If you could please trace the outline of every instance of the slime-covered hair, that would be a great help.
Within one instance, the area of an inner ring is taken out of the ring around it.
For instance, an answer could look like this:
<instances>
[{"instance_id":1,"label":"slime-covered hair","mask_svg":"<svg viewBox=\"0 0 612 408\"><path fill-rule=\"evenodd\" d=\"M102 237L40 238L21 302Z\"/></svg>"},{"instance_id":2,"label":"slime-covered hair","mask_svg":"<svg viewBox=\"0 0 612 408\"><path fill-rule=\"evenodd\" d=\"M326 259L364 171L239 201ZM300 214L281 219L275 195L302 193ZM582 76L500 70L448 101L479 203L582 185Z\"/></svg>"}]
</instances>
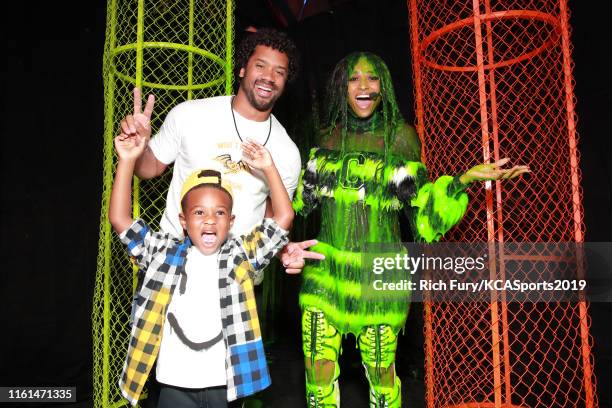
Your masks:
<instances>
[{"instance_id":1,"label":"slime-covered hair","mask_svg":"<svg viewBox=\"0 0 612 408\"><path fill-rule=\"evenodd\" d=\"M330 136L335 131L340 131L342 152L345 152L345 143L351 114L348 102L348 84L349 76L360 58L365 58L374 68L380 80L380 95L381 101L373 115L382 115L382 124L380 120L371 121L373 131L382 127L385 147L385 156L386 158L395 138L395 134L398 124L403 120L399 111L389 70L384 61L378 56L369 52L356 52L348 55L338 62L333 71L329 80L327 88L328 92L327 99L328 103L327 124Z\"/></svg>"}]
</instances>

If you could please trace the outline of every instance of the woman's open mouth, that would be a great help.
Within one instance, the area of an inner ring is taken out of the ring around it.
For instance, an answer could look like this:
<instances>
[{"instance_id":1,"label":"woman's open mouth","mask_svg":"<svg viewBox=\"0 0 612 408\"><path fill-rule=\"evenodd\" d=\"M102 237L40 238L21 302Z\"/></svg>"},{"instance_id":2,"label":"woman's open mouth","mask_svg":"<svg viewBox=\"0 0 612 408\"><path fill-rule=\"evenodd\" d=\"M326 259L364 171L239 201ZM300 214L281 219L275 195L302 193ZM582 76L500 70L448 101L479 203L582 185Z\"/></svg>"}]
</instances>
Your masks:
<instances>
[{"instance_id":1,"label":"woman's open mouth","mask_svg":"<svg viewBox=\"0 0 612 408\"><path fill-rule=\"evenodd\" d=\"M358 94L360 95L356 95L355 100L357 102L355 102L359 109L365 110L366 109L370 108L373 103L373 99L370 96L370 94Z\"/></svg>"}]
</instances>

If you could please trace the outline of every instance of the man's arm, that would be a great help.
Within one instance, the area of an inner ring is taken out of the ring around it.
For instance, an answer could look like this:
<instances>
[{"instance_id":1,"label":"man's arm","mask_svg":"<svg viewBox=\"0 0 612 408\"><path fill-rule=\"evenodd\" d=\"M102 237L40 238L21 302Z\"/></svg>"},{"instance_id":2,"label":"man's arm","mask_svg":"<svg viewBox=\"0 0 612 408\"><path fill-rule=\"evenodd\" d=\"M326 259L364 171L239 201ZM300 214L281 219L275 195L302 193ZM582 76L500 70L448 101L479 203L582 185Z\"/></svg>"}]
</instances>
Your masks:
<instances>
[{"instance_id":1,"label":"man's arm","mask_svg":"<svg viewBox=\"0 0 612 408\"><path fill-rule=\"evenodd\" d=\"M319 242L315 239L298 242L290 242L284 247L280 253L280 258L283 265L285 268L287 274L300 274L305 265L305 259L320 260L326 259L324 255L317 252L306 250Z\"/></svg>"},{"instance_id":2,"label":"man's arm","mask_svg":"<svg viewBox=\"0 0 612 408\"><path fill-rule=\"evenodd\" d=\"M167 168L167 165L158 160L149 146L148 145L140 158L136 161L134 171L137 176L142 179L150 179L159 176L164 173Z\"/></svg>"}]
</instances>

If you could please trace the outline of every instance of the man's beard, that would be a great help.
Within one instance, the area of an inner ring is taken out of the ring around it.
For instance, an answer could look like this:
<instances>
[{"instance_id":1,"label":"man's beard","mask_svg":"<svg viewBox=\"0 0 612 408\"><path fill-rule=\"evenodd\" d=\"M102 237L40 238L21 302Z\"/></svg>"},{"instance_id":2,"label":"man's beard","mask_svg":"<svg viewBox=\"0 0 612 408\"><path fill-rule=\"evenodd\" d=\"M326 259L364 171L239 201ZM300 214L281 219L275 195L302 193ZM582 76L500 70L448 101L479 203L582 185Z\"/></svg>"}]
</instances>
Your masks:
<instances>
[{"instance_id":1,"label":"man's beard","mask_svg":"<svg viewBox=\"0 0 612 408\"><path fill-rule=\"evenodd\" d=\"M244 78L241 82L241 87L245 86L244 87L246 97L250 104L257 110L263 112L271 110L277 100L281 94L277 92L273 95L271 99L262 103L258 101L255 92L254 88L256 85L256 81L253 87L246 87ZM265 86L272 88L273 92L277 90L276 85L272 84L265 84Z\"/></svg>"}]
</instances>

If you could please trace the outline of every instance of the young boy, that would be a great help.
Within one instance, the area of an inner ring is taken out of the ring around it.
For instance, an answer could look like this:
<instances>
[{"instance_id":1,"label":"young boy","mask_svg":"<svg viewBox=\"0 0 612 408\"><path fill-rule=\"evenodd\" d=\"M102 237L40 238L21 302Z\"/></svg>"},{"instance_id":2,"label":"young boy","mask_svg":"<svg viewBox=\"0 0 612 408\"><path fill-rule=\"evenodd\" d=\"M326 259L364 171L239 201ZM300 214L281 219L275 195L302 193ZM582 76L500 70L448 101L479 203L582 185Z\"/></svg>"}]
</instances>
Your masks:
<instances>
[{"instance_id":1,"label":"young boy","mask_svg":"<svg viewBox=\"0 0 612 408\"><path fill-rule=\"evenodd\" d=\"M126 360L119 383L122 394L133 406L137 403L153 363L157 360L157 380L162 383L158 407L197 407L204 400L207 407L226 407L228 401L247 396L267 387L270 383L259 327L253 290L253 280L257 280L270 259L287 243L287 232L294 215L289 198L269 152L261 145L251 141L243 142L243 161L267 179L274 215L273 219L265 219L248 234L236 238L227 235L234 221L232 210L233 201L231 189L219 171L207 169L194 172L186 179L181 192L181 224L188 237L181 241L168 234L152 232L143 220L133 221L131 217L131 186L135 162L142 154L146 145L142 137L129 137L123 134L115 138L115 147L119 158L110 203L109 218L112 225L145 275L144 281L137 295L136 311Z\"/></svg>"}]
</instances>

